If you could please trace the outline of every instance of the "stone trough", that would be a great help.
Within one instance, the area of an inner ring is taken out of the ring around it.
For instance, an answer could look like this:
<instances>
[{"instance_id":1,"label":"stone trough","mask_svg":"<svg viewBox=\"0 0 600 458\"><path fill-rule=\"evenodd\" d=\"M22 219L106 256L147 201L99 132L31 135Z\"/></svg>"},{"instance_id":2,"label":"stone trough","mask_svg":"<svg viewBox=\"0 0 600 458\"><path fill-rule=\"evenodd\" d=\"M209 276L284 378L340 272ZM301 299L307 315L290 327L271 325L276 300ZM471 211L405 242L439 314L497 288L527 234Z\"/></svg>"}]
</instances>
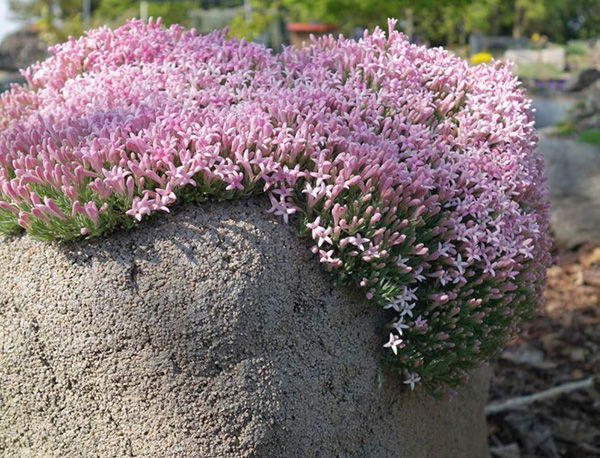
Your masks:
<instances>
[{"instance_id":1,"label":"stone trough","mask_svg":"<svg viewBox=\"0 0 600 458\"><path fill-rule=\"evenodd\" d=\"M359 292L336 287L292 229L267 215L261 199L235 203L216 203L190 207L145 222L136 230L115 234L97 241L62 245L37 242L26 236L0 239L0 453L4 457L36 456L114 456L181 457L230 456L291 457L300 456L417 457L488 457L484 411L489 373L480 370L452 403L434 400L420 388L411 393L396 375L384 373L382 386L379 381L385 312L363 299Z\"/></svg>"}]
</instances>

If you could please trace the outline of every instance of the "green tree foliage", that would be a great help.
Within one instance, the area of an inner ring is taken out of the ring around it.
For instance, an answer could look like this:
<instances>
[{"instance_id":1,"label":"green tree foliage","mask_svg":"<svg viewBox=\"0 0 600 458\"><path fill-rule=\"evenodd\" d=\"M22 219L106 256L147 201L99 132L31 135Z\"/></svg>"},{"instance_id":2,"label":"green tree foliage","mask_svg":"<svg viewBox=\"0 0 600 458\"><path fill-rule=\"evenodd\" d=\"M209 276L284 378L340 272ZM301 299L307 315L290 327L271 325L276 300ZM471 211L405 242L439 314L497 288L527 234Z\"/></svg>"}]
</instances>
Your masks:
<instances>
[{"instance_id":1,"label":"green tree foliage","mask_svg":"<svg viewBox=\"0 0 600 458\"><path fill-rule=\"evenodd\" d=\"M251 0L252 11L249 22L246 15L240 15L234 21L231 28L233 34L253 38L266 29L272 20L331 22L337 24L342 33L349 34L358 26L370 28L384 24L388 16L401 19L401 26L408 35L416 33L421 40L426 40L435 45L465 45L469 34L475 32L498 35L511 35L515 37L528 37L535 32L546 35L553 41L560 42L575 38L594 38L600 33L600 2L595 0L423 0L416 2L409 0L318 0Z\"/></svg>"},{"instance_id":2,"label":"green tree foliage","mask_svg":"<svg viewBox=\"0 0 600 458\"><path fill-rule=\"evenodd\" d=\"M76 37L82 34L84 27L82 17L82 0L10 0L10 8L19 18L29 20L35 17L42 39L51 44L63 41L72 36ZM140 0L91 0L91 16L89 26L94 27L102 25L117 26L123 24L127 19L139 16L140 8ZM189 26L189 10L198 7L198 3L193 1L178 1L176 2L149 2L148 15L155 17L162 17L165 24L178 23Z\"/></svg>"},{"instance_id":3,"label":"green tree foliage","mask_svg":"<svg viewBox=\"0 0 600 458\"><path fill-rule=\"evenodd\" d=\"M126 19L139 16L140 8L140 2L137 0L99 0L98 8L94 10L93 19L95 24L108 24L112 26L116 26L122 24ZM184 25L189 25L189 10L199 7L197 2L191 1L161 2L152 1L148 3L148 15L154 17L161 17L166 24L178 23Z\"/></svg>"},{"instance_id":4,"label":"green tree foliage","mask_svg":"<svg viewBox=\"0 0 600 458\"><path fill-rule=\"evenodd\" d=\"M476 1L462 0L464 1L440 2L434 7L421 8L415 11L415 28L420 38L425 39L433 45L464 45L468 40L468 34L475 32L489 33L490 29L490 12L497 8L503 0L482 0Z\"/></svg>"},{"instance_id":5,"label":"green tree foliage","mask_svg":"<svg viewBox=\"0 0 600 458\"><path fill-rule=\"evenodd\" d=\"M600 34L600 2L596 0L512 0L510 1L499 1L489 10L489 16L492 24L500 25L500 27L491 27L492 32L510 34L516 37L529 37L533 32L545 35L555 42L563 43L570 39L583 38L597 38ZM500 18L500 23L496 18Z\"/></svg>"},{"instance_id":6,"label":"green tree foliage","mask_svg":"<svg viewBox=\"0 0 600 458\"><path fill-rule=\"evenodd\" d=\"M77 36L82 33L82 23L81 14L82 4L81 0L10 0L9 5L12 11L19 17L23 19L27 19L36 18L38 27L40 31L42 38L51 43L64 40L70 35ZM96 6L100 0L92 0L92 6Z\"/></svg>"},{"instance_id":7,"label":"green tree foliage","mask_svg":"<svg viewBox=\"0 0 600 458\"><path fill-rule=\"evenodd\" d=\"M351 35L356 27L372 28L376 25L384 25L388 17L400 18L400 27L409 35L416 34L421 41L427 41L433 45L455 46L465 44L470 33L513 35L515 37L529 37L534 32L548 36L551 41L563 43L571 39L599 37L600 31L600 1L596 0L421 0L417 2L408 0L250 0L251 9L236 17L231 24L231 34L253 39L269 28L284 21L328 22L337 24L341 33ZM44 37L50 42L63 40L69 35L78 36L82 30L81 8L83 0L10 0L11 9L24 18L37 17ZM139 0L91 0L91 26L106 24L116 27L127 19L139 15ZM166 24L176 22L189 26L189 11L200 6L198 0L175 2L149 2L149 16L161 16Z\"/></svg>"},{"instance_id":8,"label":"green tree foliage","mask_svg":"<svg viewBox=\"0 0 600 458\"><path fill-rule=\"evenodd\" d=\"M244 15L238 16L231 25L231 31L233 35L254 38L267 28L270 22L274 20L282 20L294 22L318 22L335 23L343 34L351 34L356 26L369 27L385 24L387 17L402 18L412 2L405 0L377 0L373 1L355 0L324 0L320 1L300 0L250 0L251 10L250 20ZM429 0L425 0L421 3L436 3Z\"/></svg>"}]
</instances>

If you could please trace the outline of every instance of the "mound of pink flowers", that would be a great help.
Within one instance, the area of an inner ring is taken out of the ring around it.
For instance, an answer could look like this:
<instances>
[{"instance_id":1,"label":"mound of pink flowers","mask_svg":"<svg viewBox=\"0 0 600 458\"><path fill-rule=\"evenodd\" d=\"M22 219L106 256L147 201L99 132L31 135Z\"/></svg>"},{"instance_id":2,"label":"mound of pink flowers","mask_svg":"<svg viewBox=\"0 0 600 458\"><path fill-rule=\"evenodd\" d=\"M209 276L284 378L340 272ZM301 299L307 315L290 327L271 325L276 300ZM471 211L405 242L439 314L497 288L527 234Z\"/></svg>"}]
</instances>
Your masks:
<instances>
[{"instance_id":1,"label":"mound of pink flowers","mask_svg":"<svg viewBox=\"0 0 600 458\"><path fill-rule=\"evenodd\" d=\"M227 39L222 31L203 36L179 27L133 21L114 31L102 27L52 49L52 57L24 71L29 85L14 88L0 97L0 231L9 233L24 229L36 238L65 240L101 235L121 226L127 228L154 212L167 212L175 202L236 198L264 192L271 201L269 211L298 225L301 235L312 238L313 251L320 262L342 282L361 288L367 297L389 311L390 322L382 341L385 362L402 373L407 387L421 381L433 388L464 382L467 371L495 355L539 301L549 258L547 199L541 156L534 151L536 139L529 103L504 64L471 66L441 49L428 49L410 44L390 20L388 33L378 29L358 41L326 37L299 50L290 48L278 56L259 45Z\"/></svg>"}]
</instances>

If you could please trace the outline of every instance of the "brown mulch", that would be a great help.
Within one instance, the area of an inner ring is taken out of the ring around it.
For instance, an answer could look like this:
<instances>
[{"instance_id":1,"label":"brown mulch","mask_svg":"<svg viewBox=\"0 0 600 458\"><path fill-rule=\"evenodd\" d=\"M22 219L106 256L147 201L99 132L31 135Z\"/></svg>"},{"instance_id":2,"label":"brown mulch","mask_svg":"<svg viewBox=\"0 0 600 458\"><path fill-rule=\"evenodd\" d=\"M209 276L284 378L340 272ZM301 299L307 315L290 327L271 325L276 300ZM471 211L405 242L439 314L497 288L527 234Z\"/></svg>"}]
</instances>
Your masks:
<instances>
[{"instance_id":1,"label":"brown mulch","mask_svg":"<svg viewBox=\"0 0 600 458\"><path fill-rule=\"evenodd\" d=\"M573 250L556 250L555 263L548 271L548 283L545 295L546 302L535 318L525 323L517 340L509 345L495 364L495 371L490 390L490 402L536 393L558 385L595 376L595 387L567 393L519 408L488 416L488 436L493 458L526 457L600 457L600 246L586 245Z\"/></svg>"}]
</instances>

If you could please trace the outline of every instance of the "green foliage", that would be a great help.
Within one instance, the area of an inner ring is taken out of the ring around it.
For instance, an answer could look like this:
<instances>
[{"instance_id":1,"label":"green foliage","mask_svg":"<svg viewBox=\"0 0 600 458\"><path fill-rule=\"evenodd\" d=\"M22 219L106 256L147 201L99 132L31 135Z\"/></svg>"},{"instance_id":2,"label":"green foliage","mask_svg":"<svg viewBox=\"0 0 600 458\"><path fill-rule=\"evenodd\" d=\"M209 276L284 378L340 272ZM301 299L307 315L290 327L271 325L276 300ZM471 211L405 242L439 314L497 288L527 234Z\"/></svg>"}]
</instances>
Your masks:
<instances>
[{"instance_id":1,"label":"green foliage","mask_svg":"<svg viewBox=\"0 0 600 458\"><path fill-rule=\"evenodd\" d=\"M325 0L318 2L303 0L251 0L250 3L252 12L249 21L244 13L239 15L231 22L230 33L235 36L253 39L266 30L275 21L285 20L289 22L319 22L334 23L338 25L343 33L350 34L357 25L366 26L384 24L387 17L398 17L402 11L400 7L405 1L378 0L371 2L365 2L357 0Z\"/></svg>"},{"instance_id":2,"label":"green foliage","mask_svg":"<svg viewBox=\"0 0 600 458\"><path fill-rule=\"evenodd\" d=\"M325 0L317 2L309 0L251 0L252 13L248 22L245 15L239 15L231 25L231 34L238 36L255 37L268 28L271 21L281 19L291 22L318 22L335 23L341 32L350 35L356 27L372 28L377 25L384 26L388 17L400 18L401 26L408 35L417 32L434 42L465 42L468 33L485 27L488 20L490 7L500 0L456 0L441 2L426 0L416 3L406 0Z\"/></svg>"},{"instance_id":3,"label":"green foliage","mask_svg":"<svg viewBox=\"0 0 600 458\"><path fill-rule=\"evenodd\" d=\"M570 40L565 47L565 51L567 55L578 56L583 56L589 54L589 48L588 44L584 41L580 40Z\"/></svg>"},{"instance_id":4,"label":"green foliage","mask_svg":"<svg viewBox=\"0 0 600 458\"><path fill-rule=\"evenodd\" d=\"M571 121L561 121L554 126L554 134L558 136L565 137L571 136L576 133L576 129L574 125Z\"/></svg>"},{"instance_id":5,"label":"green foliage","mask_svg":"<svg viewBox=\"0 0 600 458\"><path fill-rule=\"evenodd\" d=\"M82 0L10 0L9 7L21 19L37 18L36 22L42 39L49 44L52 44L65 41L69 36L78 37L83 33L84 27L82 17ZM123 24L126 20L139 15L140 7L140 0L91 0L91 8L92 14L89 27L94 27L105 25L115 27ZM191 1L181 1L176 2L149 2L148 11L149 16L162 18L165 25L176 23L189 26L189 11L197 6L197 2Z\"/></svg>"},{"instance_id":6,"label":"green foliage","mask_svg":"<svg viewBox=\"0 0 600 458\"><path fill-rule=\"evenodd\" d=\"M355 27L371 28L376 25L383 26L389 16L399 18L401 30L410 35L416 33L421 41L425 40L434 45L465 45L469 34L475 32L494 35L510 35L528 38L534 33L545 35L553 42L564 42L570 39L597 36L600 22L600 3L596 0L516 0L509 2L501 0L454 0L441 2L430 0L415 2L407 0L324 0L317 2L310 0L251 0L252 11L249 22L244 14L238 16L232 23L232 34L254 38L267 29L274 20L311 22L315 21L336 23L342 33L351 34Z\"/></svg>"},{"instance_id":7,"label":"green foliage","mask_svg":"<svg viewBox=\"0 0 600 458\"><path fill-rule=\"evenodd\" d=\"M572 121L562 121L564 122L557 123L554 127L554 134L558 136L565 137L573 137L577 135L577 141L581 143L586 143L598 146L600 146L600 130L596 129L588 129L581 131L578 135L578 130Z\"/></svg>"},{"instance_id":8,"label":"green foliage","mask_svg":"<svg viewBox=\"0 0 600 458\"><path fill-rule=\"evenodd\" d=\"M592 58L591 48L585 40L570 40L565 47L566 56L568 68L572 71L580 71L594 66Z\"/></svg>"},{"instance_id":9,"label":"green foliage","mask_svg":"<svg viewBox=\"0 0 600 458\"><path fill-rule=\"evenodd\" d=\"M597 37L600 29L600 3L596 0L517 0L523 3L525 10L522 22L520 26L523 31L523 36L529 36L534 31L548 36L551 41L563 43L571 39ZM513 23L518 24L518 16Z\"/></svg>"},{"instance_id":10,"label":"green foliage","mask_svg":"<svg viewBox=\"0 0 600 458\"><path fill-rule=\"evenodd\" d=\"M116 26L120 25L126 20L132 17L138 17L140 9L140 2L137 0L98 0L98 6L93 13L93 23L96 25L103 25ZM176 2L148 2L148 15L154 17L161 17L165 25L176 23L184 25L189 25L189 11L197 7L197 3L189 1Z\"/></svg>"},{"instance_id":11,"label":"green foliage","mask_svg":"<svg viewBox=\"0 0 600 458\"><path fill-rule=\"evenodd\" d=\"M588 143L594 145L600 146L600 130L594 129L590 129L584 131L579 135L578 140L580 142Z\"/></svg>"},{"instance_id":12,"label":"green foliage","mask_svg":"<svg viewBox=\"0 0 600 458\"><path fill-rule=\"evenodd\" d=\"M500 0L479 0L477 1L466 1L442 2L434 7L426 7L415 10L415 27L421 39L425 38L434 45L465 45L469 33L476 32L486 33L490 31L490 16L492 11L499 6Z\"/></svg>"},{"instance_id":13,"label":"green foliage","mask_svg":"<svg viewBox=\"0 0 600 458\"><path fill-rule=\"evenodd\" d=\"M232 22L230 29L232 35L254 39L272 25L283 21L326 22L337 24L341 33L351 35L356 27L384 26L388 17L400 18L400 28L409 35L416 33L421 41L427 41L433 45L465 46L469 34L475 32L494 35L512 35L516 37L529 37L534 33L545 35L552 41L556 42L597 37L600 29L600 0L448 0L444 1L424 0L417 2L403 0L250 0L251 12L237 15ZM38 24L43 37L49 42L63 41L68 35L77 36L82 33L81 0L9 0L12 11L22 18L38 17ZM122 24L125 20L139 15L139 0L91 0L92 16L90 26L106 25L115 26ZM149 16L162 17L165 24L178 23L190 26L189 11L198 7L198 3L193 1L179 2L149 2ZM583 51L582 43L573 42L568 44L567 53L580 56Z\"/></svg>"},{"instance_id":14,"label":"green foliage","mask_svg":"<svg viewBox=\"0 0 600 458\"><path fill-rule=\"evenodd\" d=\"M238 38L245 37L251 40L256 38L269 27L272 23L281 19L283 6L281 0L271 2L267 2L259 0L251 0L251 11L249 19L243 14L235 16L229 26L229 34Z\"/></svg>"},{"instance_id":15,"label":"green foliage","mask_svg":"<svg viewBox=\"0 0 600 458\"><path fill-rule=\"evenodd\" d=\"M81 0L10 0L9 5L11 9L19 18L26 19L33 17L37 18L36 24L40 32L41 38L49 44L65 41L70 36L80 36L83 30L81 15L82 4ZM92 7L95 5L98 0L93 0ZM60 14L55 13L58 10Z\"/></svg>"},{"instance_id":16,"label":"green foliage","mask_svg":"<svg viewBox=\"0 0 600 458\"><path fill-rule=\"evenodd\" d=\"M82 34L84 29L80 13L62 22L60 27L56 26L53 22L43 18L38 21L38 25L40 32L40 36L47 44L53 44L63 42L67 40L69 36L77 37Z\"/></svg>"}]
</instances>

